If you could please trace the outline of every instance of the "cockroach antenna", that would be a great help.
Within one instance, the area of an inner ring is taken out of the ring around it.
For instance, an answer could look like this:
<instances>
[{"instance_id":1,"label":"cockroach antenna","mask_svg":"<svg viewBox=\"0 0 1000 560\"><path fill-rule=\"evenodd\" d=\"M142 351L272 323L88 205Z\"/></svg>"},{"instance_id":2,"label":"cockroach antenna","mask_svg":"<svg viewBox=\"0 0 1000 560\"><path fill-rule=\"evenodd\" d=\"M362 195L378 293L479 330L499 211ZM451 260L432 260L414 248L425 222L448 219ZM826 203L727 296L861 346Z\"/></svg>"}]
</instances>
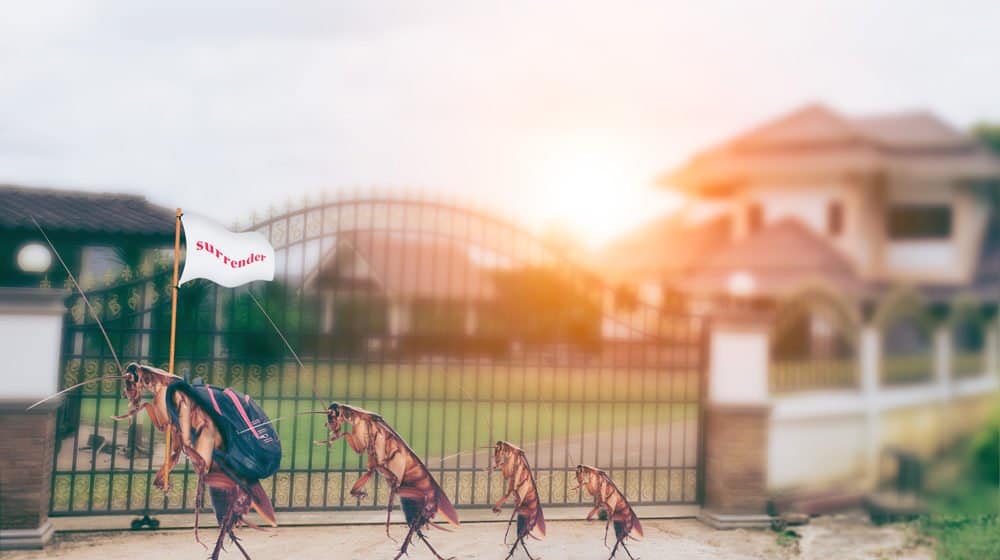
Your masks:
<instances>
[{"instance_id":1,"label":"cockroach antenna","mask_svg":"<svg viewBox=\"0 0 1000 560\"><path fill-rule=\"evenodd\" d=\"M282 332L263 306L252 290L248 288L247 292L250 296L252 300L260 310L278 335L285 345L296 361L300 368L304 369L303 363Z\"/></svg>"},{"instance_id":2,"label":"cockroach antenna","mask_svg":"<svg viewBox=\"0 0 1000 560\"><path fill-rule=\"evenodd\" d=\"M257 427L270 424L275 424L279 421L289 417L280 417L260 423L255 424L251 427L246 428L236 433L242 434L250 431ZM303 411L292 416L298 416L314 414L321 414L325 415L329 413L326 411Z\"/></svg>"},{"instance_id":3,"label":"cockroach antenna","mask_svg":"<svg viewBox=\"0 0 1000 560\"><path fill-rule=\"evenodd\" d=\"M58 396L83 386L90 384L109 380L126 379L127 375L115 375L111 376L107 376L88 380L66 388L44 398L29 406L26 410L30 410Z\"/></svg>"},{"instance_id":4,"label":"cockroach antenna","mask_svg":"<svg viewBox=\"0 0 1000 560\"><path fill-rule=\"evenodd\" d=\"M462 385L459 381L458 386L463 395L470 401L475 402L476 400L468 393L463 384ZM492 414L487 416L487 428L491 441L493 437ZM483 472L488 472L492 469L492 464L488 458L487 460L488 465L483 470ZM458 453L441 459L441 464L446 460L456 456L461 455L461 453ZM492 444L488 446L481 446L476 449L487 449L491 450L495 448Z\"/></svg>"},{"instance_id":5,"label":"cockroach antenna","mask_svg":"<svg viewBox=\"0 0 1000 560\"><path fill-rule=\"evenodd\" d=\"M108 334L95 310L78 282L54 245L34 216L29 215L28 217L36 227L63 268L74 286L77 290L86 306L99 328L106 342L119 371L119 375L101 377L85 381L59 391L27 407L30 410L60 395L85 385L108 380L123 379L127 377Z\"/></svg>"},{"instance_id":6,"label":"cockroach antenna","mask_svg":"<svg viewBox=\"0 0 1000 560\"><path fill-rule=\"evenodd\" d=\"M280 329L252 290L248 287L247 292L255 304L262 313L284 344L293 357L302 372L305 368L302 361ZM313 396L316 401L323 401L316 392L315 383L315 378L314 376L313 383L310 387Z\"/></svg>"},{"instance_id":7,"label":"cockroach antenna","mask_svg":"<svg viewBox=\"0 0 1000 560\"><path fill-rule=\"evenodd\" d=\"M29 215L29 217L41 234L66 272L68 277L80 294L82 299L98 326L107 344L117 366L120 374L124 375L124 370L107 333L100 319L83 290L68 267L58 251L34 216Z\"/></svg>"}]
</instances>

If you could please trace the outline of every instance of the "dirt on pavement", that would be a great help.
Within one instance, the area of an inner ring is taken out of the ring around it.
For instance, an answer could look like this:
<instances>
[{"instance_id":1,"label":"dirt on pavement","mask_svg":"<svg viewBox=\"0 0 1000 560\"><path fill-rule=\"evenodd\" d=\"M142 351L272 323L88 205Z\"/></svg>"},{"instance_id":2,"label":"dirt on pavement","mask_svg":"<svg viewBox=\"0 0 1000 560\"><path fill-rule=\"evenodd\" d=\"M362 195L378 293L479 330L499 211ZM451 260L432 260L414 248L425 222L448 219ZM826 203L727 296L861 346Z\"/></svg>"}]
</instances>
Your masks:
<instances>
[{"instance_id":1,"label":"dirt on pavement","mask_svg":"<svg viewBox=\"0 0 1000 560\"><path fill-rule=\"evenodd\" d=\"M693 519L644 520L645 538L628 544L634 556L646 559L816 559L933 559L930 546L905 525L875 527L858 515L818 517L808 525L790 528L795 533L781 534L768 530L715 530ZM383 527L374 525L340 526L283 527L262 532L246 529L239 531L243 543L254 560L283 559L389 559L395 556L399 545L385 538ZM63 533L44 551L7 552L2 556L11 560L34 560L52 558L75 560L175 560L207 557L207 551L195 542L190 529L151 532ZM569 559L605 560L610 552L603 545L603 522L553 521L548 523L548 535L544 540L527 542L532 555L546 560ZM442 555L466 559L500 560L506 556L508 548L502 543L505 523L468 523L451 533L430 530L428 537ZM408 558L434 560L422 543L414 542ZM221 558L233 560L243 556L229 543ZM201 537L208 542L215 537L214 528L205 527ZM405 534L403 525L393 525L393 537L400 539ZM524 552L519 549L514 556L514 560L526 560ZM619 550L617 558L625 560L628 556Z\"/></svg>"}]
</instances>

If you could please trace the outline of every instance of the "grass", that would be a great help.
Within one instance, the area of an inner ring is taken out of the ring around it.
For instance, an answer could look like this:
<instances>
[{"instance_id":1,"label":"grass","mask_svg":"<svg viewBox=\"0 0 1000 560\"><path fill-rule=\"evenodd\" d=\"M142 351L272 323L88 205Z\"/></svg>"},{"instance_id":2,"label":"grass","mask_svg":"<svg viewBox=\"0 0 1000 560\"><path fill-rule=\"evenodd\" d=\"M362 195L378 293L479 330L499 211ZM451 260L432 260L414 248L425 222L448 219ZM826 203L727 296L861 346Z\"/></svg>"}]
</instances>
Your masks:
<instances>
[{"instance_id":1,"label":"grass","mask_svg":"<svg viewBox=\"0 0 1000 560\"><path fill-rule=\"evenodd\" d=\"M419 454L429 457L451 454L490 444L493 438L506 438L523 442L563 439L574 435L674 420L694 419L698 411L698 376L692 373L665 373L646 370L573 370L549 367L471 367L420 365L370 367L337 365L329 368L286 369L283 375L236 371L231 386L252 396L276 424L286 452L282 468L342 468L342 461L334 457L328 465L326 449L314 447L312 441L326 438L324 420L318 416L295 416L303 412L325 409L331 401L344 402L380 413ZM81 402L81 430L95 422L108 426L114 423L109 416L125 411L126 401L115 397L113 383L100 395L92 389Z\"/></svg>"},{"instance_id":2,"label":"grass","mask_svg":"<svg viewBox=\"0 0 1000 560\"><path fill-rule=\"evenodd\" d=\"M776 544L782 547L797 547L801 537L796 531L788 529L778 533L776 536Z\"/></svg>"},{"instance_id":3,"label":"grass","mask_svg":"<svg viewBox=\"0 0 1000 560\"><path fill-rule=\"evenodd\" d=\"M441 457L463 453L463 466L468 468L472 450L504 438L524 445L533 442L574 440L585 434L617 431L634 426L696 421L699 413L699 378L696 373L612 368L571 369L567 368L483 365L407 364L361 365L323 364L302 370L292 367L279 374L277 369L241 368L203 374L211 383L222 386L227 378L233 388L251 395L275 423L285 451L281 467L296 476L335 471L357 472L362 466L361 457L349 451L342 440L329 448L312 443L327 438L324 416L295 414L325 408L333 400L379 412L389 422L433 470ZM115 381L86 388L82 397L79 441L84 443L96 424L110 429L115 423L109 416L126 411L127 403L119 397ZM125 491L126 473L117 473L107 481L100 474L95 480L97 498ZM78 508L92 487L74 489L73 510ZM118 443L124 443L125 423L118 423ZM89 477L77 477L72 484L89 485ZM145 479L145 472L133 476L133 482ZM56 494L68 497L68 488ZM156 434L157 443L162 445L162 435ZM86 464L77 470L89 472Z\"/></svg>"},{"instance_id":4,"label":"grass","mask_svg":"<svg viewBox=\"0 0 1000 560\"><path fill-rule=\"evenodd\" d=\"M1000 444L1000 408L989 423L971 442L956 449L944 464L958 465L955 469L940 468L936 471L949 473L942 477L935 477L935 471L931 472L931 483L933 487L928 500L931 513L920 519L917 525L922 532L935 539L938 559L953 560L1000 558L1000 484L996 470L1000 462L997 449Z\"/></svg>"},{"instance_id":5,"label":"grass","mask_svg":"<svg viewBox=\"0 0 1000 560\"><path fill-rule=\"evenodd\" d=\"M937 559L942 560L971 560L993 558L1000 558L1000 524L996 515L988 516L972 516L964 515L944 516L937 515L922 518L917 525L926 535L933 537L936 542Z\"/></svg>"}]
</instances>

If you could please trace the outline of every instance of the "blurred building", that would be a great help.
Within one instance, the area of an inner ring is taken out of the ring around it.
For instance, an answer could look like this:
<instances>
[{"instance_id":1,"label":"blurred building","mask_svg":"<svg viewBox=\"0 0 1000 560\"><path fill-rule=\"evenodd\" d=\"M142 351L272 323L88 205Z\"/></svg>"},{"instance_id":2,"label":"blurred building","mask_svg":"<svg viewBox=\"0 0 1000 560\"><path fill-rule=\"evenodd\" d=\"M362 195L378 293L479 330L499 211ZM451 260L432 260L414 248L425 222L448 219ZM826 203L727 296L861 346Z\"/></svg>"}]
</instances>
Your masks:
<instances>
[{"instance_id":1,"label":"blurred building","mask_svg":"<svg viewBox=\"0 0 1000 560\"><path fill-rule=\"evenodd\" d=\"M485 305L494 298L493 276L473 263L466 248L452 242L364 232L348 232L340 235L335 247L324 256L317 267L305 279L304 287L307 293L317 296L320 308L320 332L326 334L330 343L350 341L366 350L438 350L438 346L457 337L468 337L477 333Z\"/></svg>"},{"instance_id":2,"label":"blurred building","mask_svg":"<svg viewBox=\"0 0 1000 560\"><path fill-rule=\"evenodd\" d=\"M36 286L44 282L60 288L66 280L65 273L49 249L32 218L42 227L68 266L85 286L117 278L126 266L137 267L144 259L163 249L172 250L175 227L174 211L151 204L144 197L131 195L92 193L64 190L30 188L0 185L0 286Z\"/></svg>"},{"instance_id":3,"label":"blurred building","mask_svg":"<svg viewBox=\"0 0 1000 560\"><path fill-rule=\"evenodd\" d=\"M830 287L857 295L879 292L894 284L916 285L935 298L967 291L995 295L1000 284L995 273L1000 264L1000 160L978 141L928 113L920 112L859 117L843 115L822 105L809 105L698 154L678 170L662 177L661 184L681 189L694 200L687 216L668 218L611 246L605 260L622 277L640 283L672 283L689 293L708 295L725 293L741 286L763 296L781 296L807 283L828 282Z\"/></svg>"},{"instance_id":4,"label":"blurred building","mask_svg":"<svg viewBox=\"0 0 1000 560\"><path fill-rule=\"evenodd\" d=\"M896 449L928 458L978 427L996 402L1000 341L997 305L1000 300L1000 159L979 141L926 112L859 117L844 115L822 105L809 105L702 152L660 181L663 186L681 189L692 201L685 211L645 227L607 247L603 262L615 281L637 285L643 300L659 305L667 293L683 294L683 306L723 317L734 309L752 310L754 319L736 326L733 349L713 351L713 357L734 359L729 386L742 386L751 378L763 388L768 436L749 463L765 466L767 488L774 493L801 492L828 486L841 491L871 491L882 476L883 454ZM745 342L755 339L761 362L755 370Z\"/></svg>"}]
</instances>

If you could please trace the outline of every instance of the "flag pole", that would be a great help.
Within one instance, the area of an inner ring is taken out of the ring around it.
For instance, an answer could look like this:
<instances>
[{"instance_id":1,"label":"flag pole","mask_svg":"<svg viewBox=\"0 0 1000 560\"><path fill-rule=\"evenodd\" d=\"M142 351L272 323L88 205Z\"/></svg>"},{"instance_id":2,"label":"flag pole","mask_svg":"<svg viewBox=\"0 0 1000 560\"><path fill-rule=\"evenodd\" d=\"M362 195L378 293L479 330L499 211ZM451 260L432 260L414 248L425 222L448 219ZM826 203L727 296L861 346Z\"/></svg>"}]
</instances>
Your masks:
<instances>
[{"instance_id":1,"label":"flag pole","mask_svg":"<svg viewBox=\"0 0 1000 560\"><path fill-rule=\"evenodd\" d=\"M171 322L168 371L173 374L174 370L175 347L176 337L176 320L178 289L178 279L179 257L180 239L182 208L176 208L174 257L172 287Z\"/></svg>"}]
</instances>

